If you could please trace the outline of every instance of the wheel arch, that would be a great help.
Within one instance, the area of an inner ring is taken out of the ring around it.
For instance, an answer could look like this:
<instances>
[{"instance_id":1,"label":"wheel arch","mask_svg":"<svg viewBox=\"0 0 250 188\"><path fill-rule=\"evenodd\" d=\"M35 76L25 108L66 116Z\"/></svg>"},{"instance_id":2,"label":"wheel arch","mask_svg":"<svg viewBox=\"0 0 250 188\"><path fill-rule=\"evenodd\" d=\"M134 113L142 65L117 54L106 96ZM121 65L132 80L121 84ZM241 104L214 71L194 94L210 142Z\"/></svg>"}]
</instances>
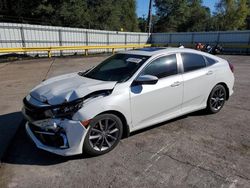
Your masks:
<instances>
[{"instance_id":1,"label":"wheel arch","mask_svg":"<svg viewBox=\"0 0 250 188\"><path fill-rule=\"evenodd\" d=\"M123 133L122 138L125 138L129 136L130 134L130 129L128 124L127 123L126 117L120 112L115 110L110 110L102 112L99 114L97 115L104 114L113 114L117 116L121 119L123 127Z\"/></svg>"}]
</instances>

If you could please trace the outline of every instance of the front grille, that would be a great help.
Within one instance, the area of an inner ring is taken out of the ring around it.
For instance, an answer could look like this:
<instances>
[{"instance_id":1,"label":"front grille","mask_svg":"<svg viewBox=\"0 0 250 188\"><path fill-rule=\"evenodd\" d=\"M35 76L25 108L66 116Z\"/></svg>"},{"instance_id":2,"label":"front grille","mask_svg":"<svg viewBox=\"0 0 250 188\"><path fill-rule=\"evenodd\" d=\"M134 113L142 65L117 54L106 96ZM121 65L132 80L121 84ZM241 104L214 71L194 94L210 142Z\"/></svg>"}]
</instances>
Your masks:
<instances>
[{"instance_id":1,"label":"front grille","mask_svg":"<svg viewBox=\"0 0 250 188\"><path fill-rule=\"evenodd\" d=\"M31 118L29 119L36 120L41 120L46 118L45 111L48 109L44 107L38 107L31 104L26 100L26 98L24 98L24 101L23 99L25 114L29 117Z\"/></svg>"},{"instance_id":2,"label":"front grille","mask_svg":"<svg viewBox=\"0 0 250 188\"><path fill-rule=\"evenodd\" d=\"M45 130L43 129L42 128L31 123L29 123L29 126L32 132L35 133L37 132L35 131L40 131L41 132Z\"/></svg>"},{"instance_id":3,"label":"front grille","mask_svg":"<svg viewBox=\"0 0 250 188\"><path fill-rule=\"evenodd\" d=\"M46 131L43 129L31 123L29 123L29 126L31 130L38 140L45 145L59 148L61 147L65 147L65 142L61 134L64 134L65 136L65 132L63 130L59 130L56 132L50 131ZM51 133L54 135L50 135L41 133L42 132Z\"/></svg>"}]
</instances>

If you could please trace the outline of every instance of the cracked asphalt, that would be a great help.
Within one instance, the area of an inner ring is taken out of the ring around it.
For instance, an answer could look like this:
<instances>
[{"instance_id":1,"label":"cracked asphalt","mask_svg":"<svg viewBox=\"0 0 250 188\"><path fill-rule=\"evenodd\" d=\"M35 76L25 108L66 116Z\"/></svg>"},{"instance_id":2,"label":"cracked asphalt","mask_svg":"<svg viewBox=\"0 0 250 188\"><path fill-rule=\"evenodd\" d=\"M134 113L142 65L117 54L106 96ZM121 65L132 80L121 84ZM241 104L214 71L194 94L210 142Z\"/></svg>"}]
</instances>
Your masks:
<instances>
[{"instance_id":1,"label":"cracked asphalt","mask_svg":"<svg viewBox=\"0 0 250 188\"><path fill-rule=\"evenodd\" d=\"M71 157L62 157L45 152L36 148L26 135L22 124L0 167L0 187L101 187L207 187L226 187L230 188L239 187L250 187L250 61L250 56L221 56L235 65L235 74L236 80L233 95L220 112L214 115L208 115L202 111L197 112L166 122L151 127L133 134L128 138L123 139L114 150L104 155L96 157L90 157L82 155ZM45 77L49 77L90 67L106 57L83 57L72 58L37 59L16 62L0 67L0 72L3 68L6 78L10 78L11 84L8 88L12 92L17 91L17 95L8 96L7 91L3 91L4 95L0 96L0 101L5 100L4 107L0 111L4 114L20 110L21 100L28 91ZM7 79L4 86L9 84ZM18 81L13 81L15 76ZM19 74L12 76L14 72Z\"/></svg>"}]
</instances>

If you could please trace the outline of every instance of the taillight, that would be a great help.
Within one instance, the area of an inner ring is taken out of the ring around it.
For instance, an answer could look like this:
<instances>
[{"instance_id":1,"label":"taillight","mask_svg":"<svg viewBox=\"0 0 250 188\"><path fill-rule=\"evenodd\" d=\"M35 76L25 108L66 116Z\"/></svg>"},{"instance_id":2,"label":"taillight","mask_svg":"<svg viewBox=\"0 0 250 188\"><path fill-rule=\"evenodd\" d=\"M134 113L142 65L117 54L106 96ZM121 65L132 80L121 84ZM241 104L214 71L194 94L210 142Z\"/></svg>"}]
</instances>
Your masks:
<instances>
[{"instance_id":1,"label":"taillight","mask_svg":"<svg viewBox=\"0 0 250 188\"><path fill-rule=\"evenodd\" d=\"M228 63L230 68L233 74L234 71L234 68L233 63L232 65L229 61Z\"/></svg>"}]
</instances>

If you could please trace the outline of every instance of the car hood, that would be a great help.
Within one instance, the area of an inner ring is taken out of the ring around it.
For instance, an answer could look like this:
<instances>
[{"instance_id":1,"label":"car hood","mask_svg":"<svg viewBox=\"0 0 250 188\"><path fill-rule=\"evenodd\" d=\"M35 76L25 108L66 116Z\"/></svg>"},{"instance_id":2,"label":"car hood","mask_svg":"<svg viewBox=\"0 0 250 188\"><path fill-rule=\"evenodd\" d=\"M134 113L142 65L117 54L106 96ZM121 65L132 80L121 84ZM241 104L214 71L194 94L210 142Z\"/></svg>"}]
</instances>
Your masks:
<instances>
[{"instance_id":1,"label":"car hood","mask_svg":"<svg viewBox=\"0 0 250 188\"><path fill-rule=\"evenodd\" d=\"M69 74L64 75L51 78L43 82L31 90L30 95L34 98L39 101L49 103L47 104L54 105L61 104L63 103L72 101L76 99L81 98L93 92L103 90L108 90L113 89L116 83L117 82L109 81L102 81L88 78L78 75L78 73L73 73Z\"/></svg>"}]
</instances>

